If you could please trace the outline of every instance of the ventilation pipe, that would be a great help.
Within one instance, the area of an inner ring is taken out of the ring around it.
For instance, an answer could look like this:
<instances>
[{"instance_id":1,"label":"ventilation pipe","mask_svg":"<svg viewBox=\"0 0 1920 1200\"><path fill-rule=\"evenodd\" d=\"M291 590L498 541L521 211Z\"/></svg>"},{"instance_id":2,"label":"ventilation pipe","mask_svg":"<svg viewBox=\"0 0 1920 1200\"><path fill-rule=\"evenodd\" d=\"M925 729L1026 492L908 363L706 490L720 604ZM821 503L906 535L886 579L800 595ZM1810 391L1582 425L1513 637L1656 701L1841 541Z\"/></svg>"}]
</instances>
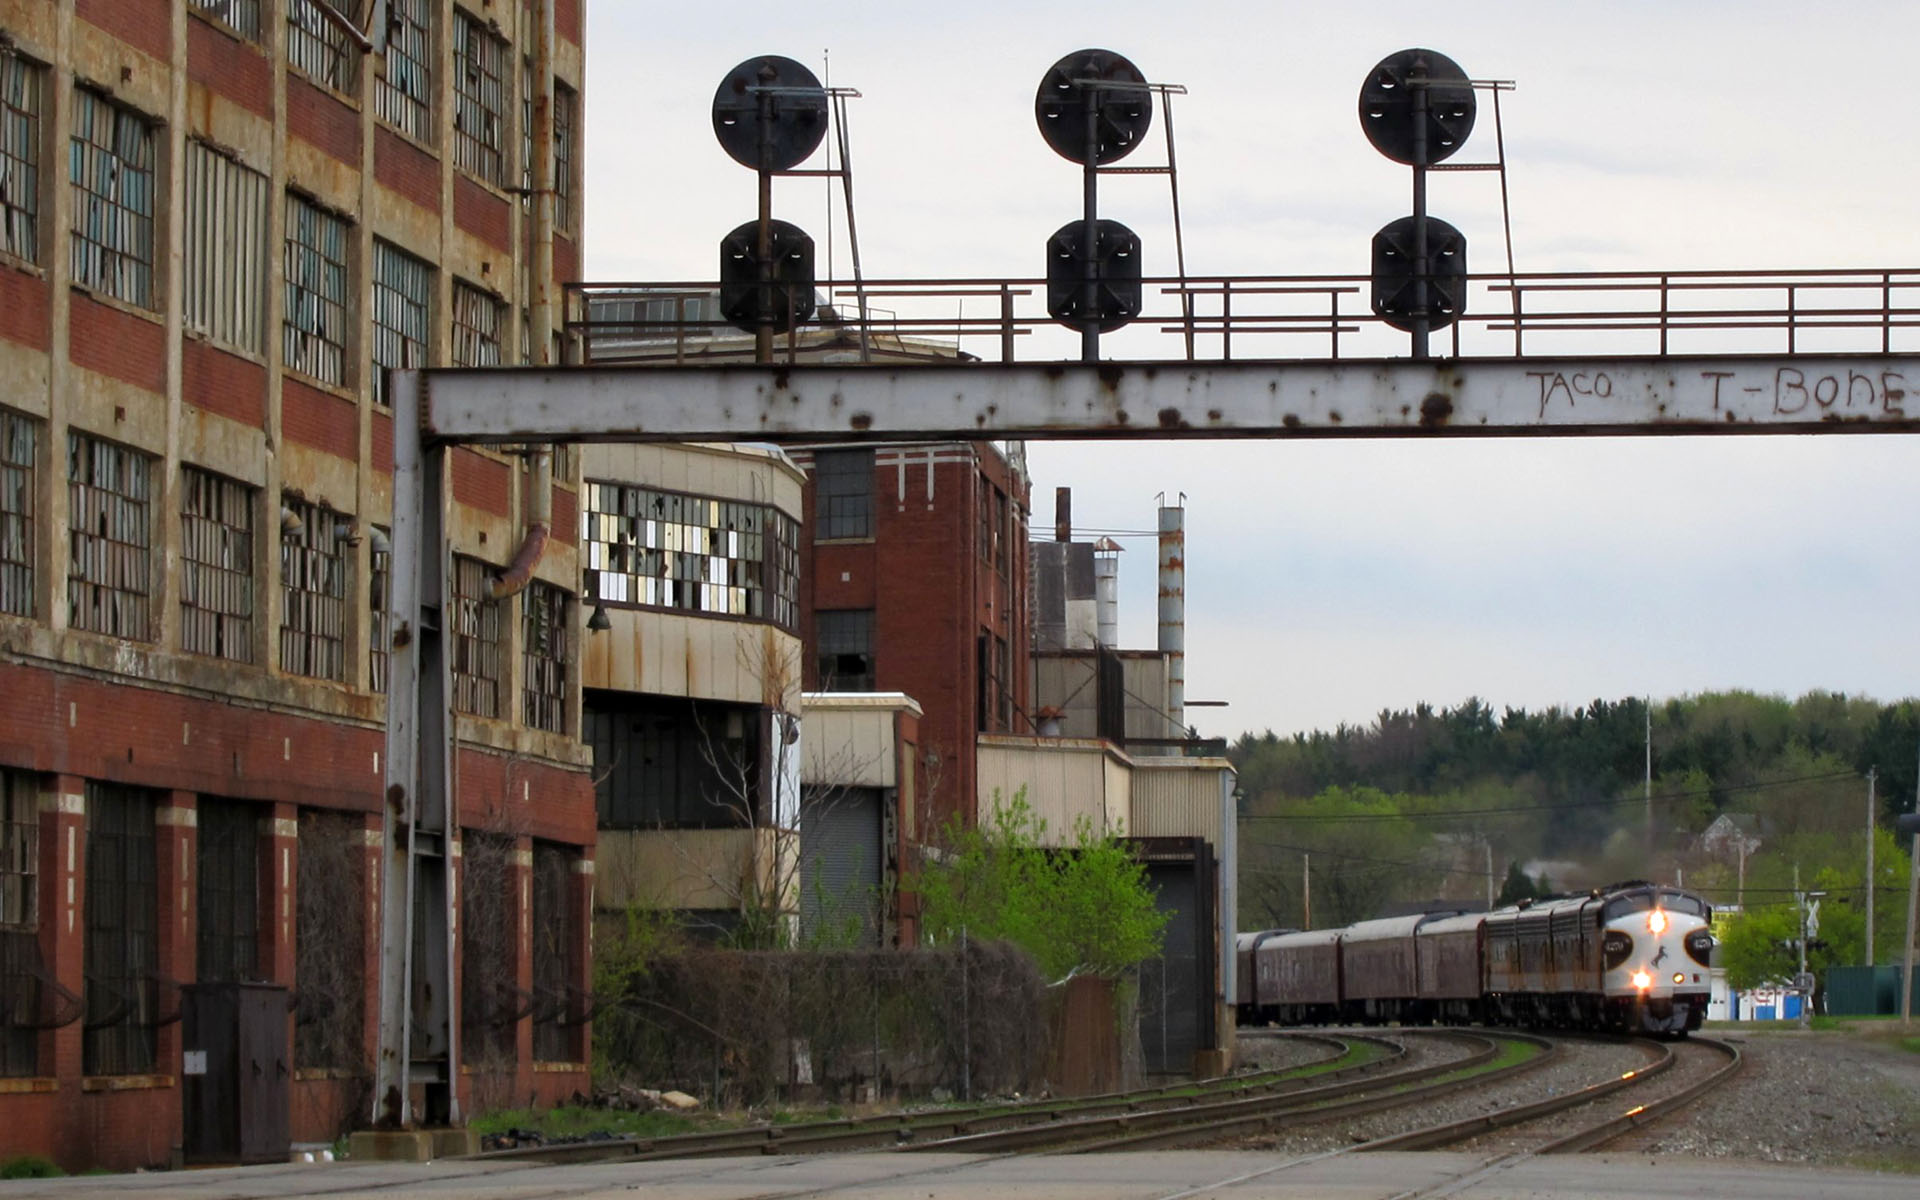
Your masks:
<instances>
[{"instance_id":1,"label":"ventilation pipe","mask_svg":"<svg viewBox=\"0 0 1920 1200\"><path fill-rule=\"evenodd\" d=\"M1184 697L1184 493L1176 506L1161 506L1158 511L1159 606L1158 650L1166 656L1168 673L1167 712L1171 738L1185 738Z\"/></svg>"},{"instance_id":2,"label":"ventilation pipe","mask_svg":"<svg viewBox=\"0 0 1920 1200\"><path fill-rule=\"evenodd\" d=\"M532 362L551 367L554 326L553 242L555 221L553 52L555 32L555 0L537 0L534 17L534 85L532 141L533 248L528 299ZM489 582L489 595L496 599L516 594L527 587L551 537L552 517L553 445L545 444L528 448L529 469L525 535L506 569Z\"/></svg>"},{"instance_id":3,"label":"ventilation pipe","mask_svg":"<svg viewBox=\"0 0 1920 1200\"><path fill-rule=\"evenodd\" d=\"M1111 538L1104 537L1095 543L1094 566L1094 590L1096 614L1096 645L1111 648L1116 647L1119 641L1118 618L1118 555L1123 548Z\"/></svg>"},{"instance_id":4,"label":"ventilation pipe","mask_svg":"<svg viewBox=\"0 0 1920 1200\"><path fill-rule=\"evenodd\" d=\"M1062 486L1056 488L1055 541L1062 543L1071 542L1071 488Z\"/></svg>"}]
</instances>

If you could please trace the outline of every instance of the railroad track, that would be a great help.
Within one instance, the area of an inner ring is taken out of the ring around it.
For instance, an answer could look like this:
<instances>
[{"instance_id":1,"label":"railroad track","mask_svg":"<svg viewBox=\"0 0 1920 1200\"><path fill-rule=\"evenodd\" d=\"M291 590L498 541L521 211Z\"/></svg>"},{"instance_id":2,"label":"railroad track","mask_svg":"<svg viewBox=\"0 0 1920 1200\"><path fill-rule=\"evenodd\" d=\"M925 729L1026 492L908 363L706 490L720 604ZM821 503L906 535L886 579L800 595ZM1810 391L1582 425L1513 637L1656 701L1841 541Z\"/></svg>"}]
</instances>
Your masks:
<instances>
[{"instance_id":1,"label":"railroad track","mask_svg":"<svg viewBox=\"0 0 1920 1200\"><path fill-rule=\"evenodd\" d=\"M1293 1094L1387 1071L1406 1056L1404 1045L1391 1039L1360 1034L1274 1033L1258 1034L1327 1048L1328 1054L1318 1060L1274 1070L1072 1100L1040 1100L778 1125L770 1124L642 1139L619 1138L490 1151L471 1158L490 1161L579 1163L770 1154L798 1154L874 1149L956 1148L967 1139L1003 1136L1044 1147L1043 1131L1083 1131L1087 1121L1138 1119L1162 1113L1200 1112L1221 1101Z\"/></svg>"}]
</instances>

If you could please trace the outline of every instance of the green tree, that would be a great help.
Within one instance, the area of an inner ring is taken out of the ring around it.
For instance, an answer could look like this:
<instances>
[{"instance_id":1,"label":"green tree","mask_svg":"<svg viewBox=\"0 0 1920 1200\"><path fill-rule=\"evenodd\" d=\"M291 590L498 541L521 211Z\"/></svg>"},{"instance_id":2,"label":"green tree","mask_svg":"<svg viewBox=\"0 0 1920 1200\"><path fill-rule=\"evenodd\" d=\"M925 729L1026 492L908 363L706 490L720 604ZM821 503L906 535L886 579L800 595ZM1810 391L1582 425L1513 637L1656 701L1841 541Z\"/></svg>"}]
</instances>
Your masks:
<instances>
[{"instance_id":1,"label":"green tree","mask_svg":"<svg viewBox=\"0 0 1920 1200\"><path fill-rule=\"evenodd\" d=\"M1003 805L997 793L991 816L984 827L964 828L956 820L945 829L946 852L930 860L911 882L920 897L923 935L934 944L957 942L963 935L978 940L1006 940L1029 952L1049 980L1080 973L1114 977L1158 954L1168 915L1159 911L1144 868L1118 839L1095 832L1087 818L1077 820L1066 847L1047 849L1047 824L1027 806L1024 789Z\"/></svg>"}]
</instances>

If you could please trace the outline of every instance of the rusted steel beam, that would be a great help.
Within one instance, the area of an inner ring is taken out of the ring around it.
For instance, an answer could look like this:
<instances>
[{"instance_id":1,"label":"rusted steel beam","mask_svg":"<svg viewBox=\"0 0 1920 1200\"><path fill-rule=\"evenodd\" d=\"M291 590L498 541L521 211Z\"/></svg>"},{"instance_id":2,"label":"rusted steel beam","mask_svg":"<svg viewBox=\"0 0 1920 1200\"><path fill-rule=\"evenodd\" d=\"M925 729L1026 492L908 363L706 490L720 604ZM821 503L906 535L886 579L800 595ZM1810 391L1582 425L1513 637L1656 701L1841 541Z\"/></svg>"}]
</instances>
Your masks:
<instances>
[{"instance_id":1,"label":"rusted steel beam","mask_svg":"<svg viewBox=\"0 0 1920 1200\"><path fill-rule=\"evenodd\" d=\"M1118 363L1089 366L1055 363L883 366L843 365L447 370L429 371L424 432L429 439L483 442L747 440L781 442L899 439L1379 436L1436 435L1536 436L1920 430L1920 403L1908 390L1920 384L1920 356L1858 354L1762 356Z\"/></svg>"}]
</instances>

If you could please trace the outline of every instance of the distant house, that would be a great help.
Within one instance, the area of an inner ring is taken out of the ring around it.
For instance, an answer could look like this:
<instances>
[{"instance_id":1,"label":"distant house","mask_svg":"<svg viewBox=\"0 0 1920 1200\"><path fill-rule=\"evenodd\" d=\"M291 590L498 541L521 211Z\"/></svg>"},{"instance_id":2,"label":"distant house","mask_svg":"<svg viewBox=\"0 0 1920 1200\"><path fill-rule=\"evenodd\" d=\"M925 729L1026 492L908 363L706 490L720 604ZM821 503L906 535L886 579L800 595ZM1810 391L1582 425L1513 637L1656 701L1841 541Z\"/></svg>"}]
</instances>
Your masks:
<instances>
[{"instance_id":1,"label":"distant house","mask_svg":"<svg viewBox=\"0 0 1920 1200\"><path fill-rule=\"evenodd\" d=\"M1695 847L1703 855L1714 857L1737 857L1752 854L1762 843L1760 818L1753 814L1721 814L1700 834Z\"/></svg>"}]
</instances>

